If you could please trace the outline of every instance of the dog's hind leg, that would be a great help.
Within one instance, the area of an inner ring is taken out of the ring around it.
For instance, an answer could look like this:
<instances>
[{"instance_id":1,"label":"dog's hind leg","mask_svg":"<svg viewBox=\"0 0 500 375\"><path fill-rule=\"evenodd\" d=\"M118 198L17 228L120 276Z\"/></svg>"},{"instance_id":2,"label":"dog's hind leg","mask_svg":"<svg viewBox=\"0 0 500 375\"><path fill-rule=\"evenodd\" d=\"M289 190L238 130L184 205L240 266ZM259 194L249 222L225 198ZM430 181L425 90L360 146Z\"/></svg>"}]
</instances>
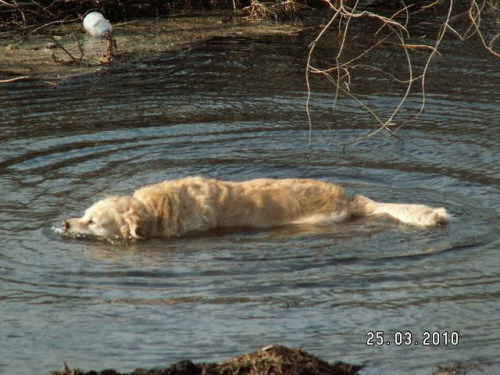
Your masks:
<instances>
[{"instance_id":1,"label":"dog's hind leg","mask_svg":"<svg viewBox=\"0 0 500 375\"><path fill-rule=\"evenodd\" d=\"M434 208L423 205L417 204L380 203L361 195L353 196L352 205L352 215L356 217L371 216L378 216L387 215L405 224L420 226L434 226L447 223L450 217L445 208Z\"/></svg>"}]
</instances>

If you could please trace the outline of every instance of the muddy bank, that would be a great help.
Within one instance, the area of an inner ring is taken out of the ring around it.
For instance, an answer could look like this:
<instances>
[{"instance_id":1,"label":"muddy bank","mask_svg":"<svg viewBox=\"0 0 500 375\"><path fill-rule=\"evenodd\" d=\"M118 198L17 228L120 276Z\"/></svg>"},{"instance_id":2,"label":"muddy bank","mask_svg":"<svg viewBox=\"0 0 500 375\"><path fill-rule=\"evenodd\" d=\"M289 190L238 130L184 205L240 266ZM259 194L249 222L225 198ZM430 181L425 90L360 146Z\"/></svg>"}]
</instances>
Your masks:
<instances>
[{"instance_id":1,"label":"muddy bank","mask_svg":"<svg viewBox=\"0 0 500 375\"><path fill-rule=\"evenodd\" d=\"M242 18L236 18L224 13L161 19L139 19L128 22L114 24L114 40L116 44L113 57L109 60L105 58L106 40L86 35L81 23L56 26L21 41L12 33L0 33L0 45L3 50L0 62L0 81L23 79L35 79L48 81L54 84L72 76L98 72L133 61L138 62L144 61L159 53L174 53L189 49L204 41L214 38L233 38L238 37L251 39L272 35L295 35L304 28L303 22L293 22L279 24Z\"/></svg>"},{"instance_id":2,"label":"muddy bank","mask_svg":"<svg viewBox=\"0 0 500 375\"><path fill-rule=\"evenodd\" d=\"M267 346L258 351L235 357L221 363L205 363L195 364L188 360L180 361L163 369L153 369L149 370L141 369L134 370L130 375L227 375L231 374L246 375L293 375L297 374L310 375L356 375L362 367L341 362L328 363L300 349L295 349L282 346ZM99 372L91 371L71 370L64 364L62 370L53 372L50 375L121 375L114 370L104 370Z\"/></svg>"}]
</instances>

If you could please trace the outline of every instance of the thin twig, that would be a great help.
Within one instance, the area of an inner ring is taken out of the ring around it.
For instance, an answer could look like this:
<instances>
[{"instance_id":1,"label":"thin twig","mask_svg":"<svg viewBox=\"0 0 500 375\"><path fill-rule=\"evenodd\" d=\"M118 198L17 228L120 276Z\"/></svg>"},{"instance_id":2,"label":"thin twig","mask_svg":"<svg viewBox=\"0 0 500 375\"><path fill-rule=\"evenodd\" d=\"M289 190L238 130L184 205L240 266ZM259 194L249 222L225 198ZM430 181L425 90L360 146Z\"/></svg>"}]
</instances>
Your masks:
<instances>
[{"instance_id":1,"label":"thin twig","mask_svg":"<svg viewBox=\"0 0 500 375\"><path fill-rule=\"evenodd\" d=\"M0 80L0 83L6 83L15 82L17 81L31 79L31 77L29 76L18 76L20 77L9 78L11 79Z\"/></svg>"},{"instance_id":2,"label":"thin twig","mask_svg":"<svg viewBox=\"0 0 500 375\"><path fill-rule=\"evenodd\" d=\"M77 64L77 61L70 52L68 52L64 46L60 43L51 35L51 38L54 42L60 48L72 59L73 63Z\"/></svg>"}]
</instances>

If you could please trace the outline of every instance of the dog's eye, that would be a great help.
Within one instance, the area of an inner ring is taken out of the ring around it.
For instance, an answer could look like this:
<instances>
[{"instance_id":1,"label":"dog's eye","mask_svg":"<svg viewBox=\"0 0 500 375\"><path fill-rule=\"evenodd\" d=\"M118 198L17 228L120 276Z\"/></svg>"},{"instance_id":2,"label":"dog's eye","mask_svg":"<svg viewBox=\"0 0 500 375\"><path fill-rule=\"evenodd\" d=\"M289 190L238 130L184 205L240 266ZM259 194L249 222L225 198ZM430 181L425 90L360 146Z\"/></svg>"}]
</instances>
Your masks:
<instances>
[{"instance_id":1,"label":"dog's eye","mask_svg":"<svg viewBox=\"0 0 500 375\"><path fill-rule=\"evenodd\" d=\"M95 223L91 218L88 222L88 226L89 225L95 224Z\"/></svg>"}]
</instances>

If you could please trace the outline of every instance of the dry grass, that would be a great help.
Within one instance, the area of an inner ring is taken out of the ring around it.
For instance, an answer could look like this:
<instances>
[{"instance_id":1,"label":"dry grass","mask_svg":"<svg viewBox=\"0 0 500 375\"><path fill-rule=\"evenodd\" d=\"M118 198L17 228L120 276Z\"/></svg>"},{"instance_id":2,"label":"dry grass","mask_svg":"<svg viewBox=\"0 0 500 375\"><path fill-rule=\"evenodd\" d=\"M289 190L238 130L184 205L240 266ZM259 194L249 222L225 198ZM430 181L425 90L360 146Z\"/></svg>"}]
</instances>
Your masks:
<instances>
[{"instance_id":1,"label":"dry grass","mask_svg":"<svg viewBox=\"0 0 500 375\"><path fill-rule=\"evenodd\" d=\"M264 348L259 351L236 357L218 365L218 368L221 375L239 374L240 375L295 375L299 374L320 375L342 375L355 374L359 371L360 367L337 362L332 365L300 349L296 349L280 346L270 346Z\"/></svg>"},{"instance_id":2,"label":"dry grass","mask_svg":"<svg viewBox=\"0 0 500 375\"><path fill-rule=\"evenodd\" d=\"M311 8L302 2L295 0L288 0L280 2L274 2L264 1L260 2L257 0L251 0L250 4L239 11L239 14L250 19L265 20L270 20L280 22L292 20L300 17Z\"/></svg>"},{"instance_id":3,"label":"dry grass","mask_svg":"<svg viewBox=\"0 0 500 375\"><path fill-rule=\"evenodd\" d=\"M357 375L361 367L340 362L331 364L307 353L303 350L280 346L267 346L258 351L232 358L227 361L217 364L195 364L190 361L181 361L165 369L155 369L151 370L137 369L130 375L202 375L284 375ZM54 371L51 375L91 375L98 374L94 371L86 372L79 370L70 370L65 362L60 372ZM115 370L105 370L100 374L119 375Z\"/></svg>"}]
</instances>

